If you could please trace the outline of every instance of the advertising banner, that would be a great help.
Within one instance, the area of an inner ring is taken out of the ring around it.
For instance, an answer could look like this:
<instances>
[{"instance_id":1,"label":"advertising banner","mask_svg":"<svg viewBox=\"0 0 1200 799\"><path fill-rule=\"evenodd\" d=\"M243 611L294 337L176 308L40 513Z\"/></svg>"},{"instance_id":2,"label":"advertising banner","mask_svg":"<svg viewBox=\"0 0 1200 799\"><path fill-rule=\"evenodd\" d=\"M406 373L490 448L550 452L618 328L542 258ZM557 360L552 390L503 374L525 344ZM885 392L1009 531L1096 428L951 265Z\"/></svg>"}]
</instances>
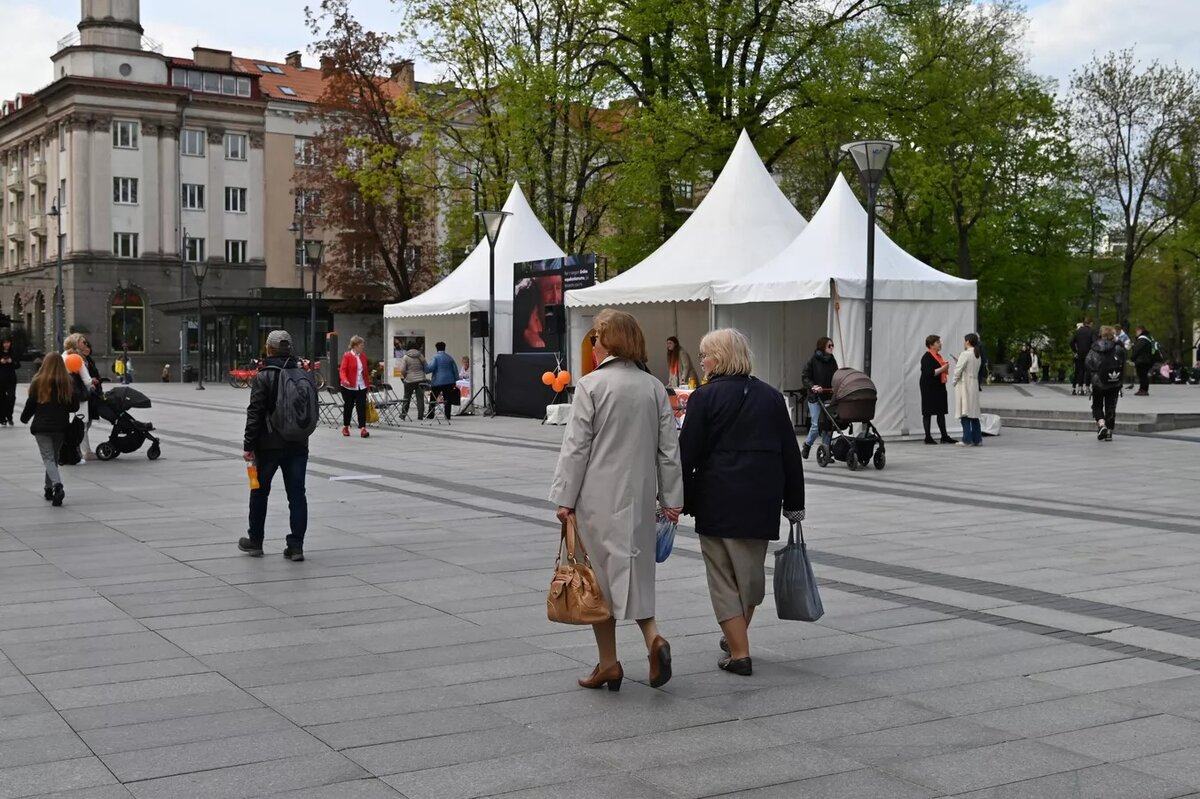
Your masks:
<instances>
[{"instance_id":1,"label":"advertising banner","mask_svg":"<svg viewBox=\"0 0 1200 799\"><path fill-rule=\"evenodd\" d=\"M565 308L563 304L565 291L588 287L595 284L595 254L514 263L513 325L513 353L562 353L565 342Z\"/></svg>"}]
</instances>

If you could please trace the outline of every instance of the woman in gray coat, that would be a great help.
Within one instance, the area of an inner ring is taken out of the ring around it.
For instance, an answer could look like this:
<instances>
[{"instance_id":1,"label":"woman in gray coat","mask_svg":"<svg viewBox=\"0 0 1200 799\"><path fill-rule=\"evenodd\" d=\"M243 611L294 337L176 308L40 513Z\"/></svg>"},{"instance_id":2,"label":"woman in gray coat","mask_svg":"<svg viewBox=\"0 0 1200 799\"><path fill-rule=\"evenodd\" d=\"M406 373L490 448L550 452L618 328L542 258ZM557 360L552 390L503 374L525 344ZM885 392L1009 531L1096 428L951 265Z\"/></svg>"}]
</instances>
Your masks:
<instances>
[{"instance_id":1,"label":"woman in gray coat","mask_svg":"<svg viewBox=\"0 0 1200 799\"><path fill-rule=\"evenodd\" d=\"M616 619L635 619L641 629L649 655L651 687L660 687L671 678L670 645L658 632L655 620L655 581L656 498L669 519L676 521L684 499L675 420L663 384L645 370L646 350L644 336L634 316L607 308L596 317L592 347L600 366L578 382L549 497L557 505L560 522L575 513L580 536L614 618L593 626L600 661L589 677L578 680L582 687L618 690L624 673L616 651Z\"/></svg>"}]
</instances>

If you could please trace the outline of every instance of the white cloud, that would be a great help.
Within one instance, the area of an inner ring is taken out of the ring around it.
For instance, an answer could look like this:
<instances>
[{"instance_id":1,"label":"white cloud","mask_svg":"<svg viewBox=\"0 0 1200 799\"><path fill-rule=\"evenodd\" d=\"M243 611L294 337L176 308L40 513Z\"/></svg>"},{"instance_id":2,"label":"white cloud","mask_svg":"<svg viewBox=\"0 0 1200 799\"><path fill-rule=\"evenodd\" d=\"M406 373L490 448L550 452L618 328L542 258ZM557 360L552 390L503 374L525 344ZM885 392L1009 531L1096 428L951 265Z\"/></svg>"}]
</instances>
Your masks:
<instances>
[{"instance_id":1,"label":"white cloud","mask_svg":"<svg viewBox=\"0 0 1200 799\"><path fill-rule=\"evenodd\" d=\"M1146 63L1156 59L1165 63L1178 63L1185 68L1200 68L1200 50L1194 44L1200 37L1200 3L1188 0L1047 0L1030 10L1029 42L1030 66L1036 72L1057 79L1061 91L1067 90L1071 72L1089 61L1094 54L1101 55L1109 51L1134 47L1138 57Z\"/></svg>"}]
</instances>

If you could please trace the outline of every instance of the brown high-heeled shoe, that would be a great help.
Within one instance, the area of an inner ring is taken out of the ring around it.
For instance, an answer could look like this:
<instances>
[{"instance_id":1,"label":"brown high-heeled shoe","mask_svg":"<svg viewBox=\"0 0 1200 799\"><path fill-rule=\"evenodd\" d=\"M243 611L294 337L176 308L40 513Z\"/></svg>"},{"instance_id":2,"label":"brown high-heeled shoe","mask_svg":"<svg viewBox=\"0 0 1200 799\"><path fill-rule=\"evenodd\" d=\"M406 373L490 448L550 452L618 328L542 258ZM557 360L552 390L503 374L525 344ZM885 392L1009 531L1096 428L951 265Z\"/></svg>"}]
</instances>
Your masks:
<instances>
[{"instance_id":1,"label":"brown high-heeled shoe","mask_svg":"<svg viewBox=\"0 0 1200 799\"><path fill-rule=\"evenodd\" d=\"M662 636L656 636L651 645L649 657L650 673L650 687L658 688L664 685L670 680L672 675L671 664L671 653L669 644Z\"/></svg>"},{"instance_id":2,"label":"brown high-heeled shoe","mask_svg":"<svg viewBox=\"0 0 1200 799\"><path fill-rule=\"evenodd\" d=\"M623 677L623 669L619 661L612 667L601 671L599 663L588 677L578 679L578 683L582 688L597 689L607 685L609 691L619 691Z\"/></svg>"}]
</instances>

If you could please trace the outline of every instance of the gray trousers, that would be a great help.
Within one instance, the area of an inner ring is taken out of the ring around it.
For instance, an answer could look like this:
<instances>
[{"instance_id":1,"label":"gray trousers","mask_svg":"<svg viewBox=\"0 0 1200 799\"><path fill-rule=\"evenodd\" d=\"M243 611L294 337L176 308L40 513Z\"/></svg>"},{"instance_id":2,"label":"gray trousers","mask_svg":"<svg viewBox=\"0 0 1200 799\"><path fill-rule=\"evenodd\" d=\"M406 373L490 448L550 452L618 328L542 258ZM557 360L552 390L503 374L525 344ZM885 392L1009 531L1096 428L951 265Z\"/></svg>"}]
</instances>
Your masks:
<instances>
[{"instance_id":1,"label":"gray trousers","mask_svg":"<svg viewBox=\"0 0 1200 799\"><path fill-rule=\"evenodd\" d=\"M59 470L57 459L62 446L64 437L64 433L39 433L34 435L45 469L45 485L48 489L62 482Z\"/></svg>"}]
</instances>

